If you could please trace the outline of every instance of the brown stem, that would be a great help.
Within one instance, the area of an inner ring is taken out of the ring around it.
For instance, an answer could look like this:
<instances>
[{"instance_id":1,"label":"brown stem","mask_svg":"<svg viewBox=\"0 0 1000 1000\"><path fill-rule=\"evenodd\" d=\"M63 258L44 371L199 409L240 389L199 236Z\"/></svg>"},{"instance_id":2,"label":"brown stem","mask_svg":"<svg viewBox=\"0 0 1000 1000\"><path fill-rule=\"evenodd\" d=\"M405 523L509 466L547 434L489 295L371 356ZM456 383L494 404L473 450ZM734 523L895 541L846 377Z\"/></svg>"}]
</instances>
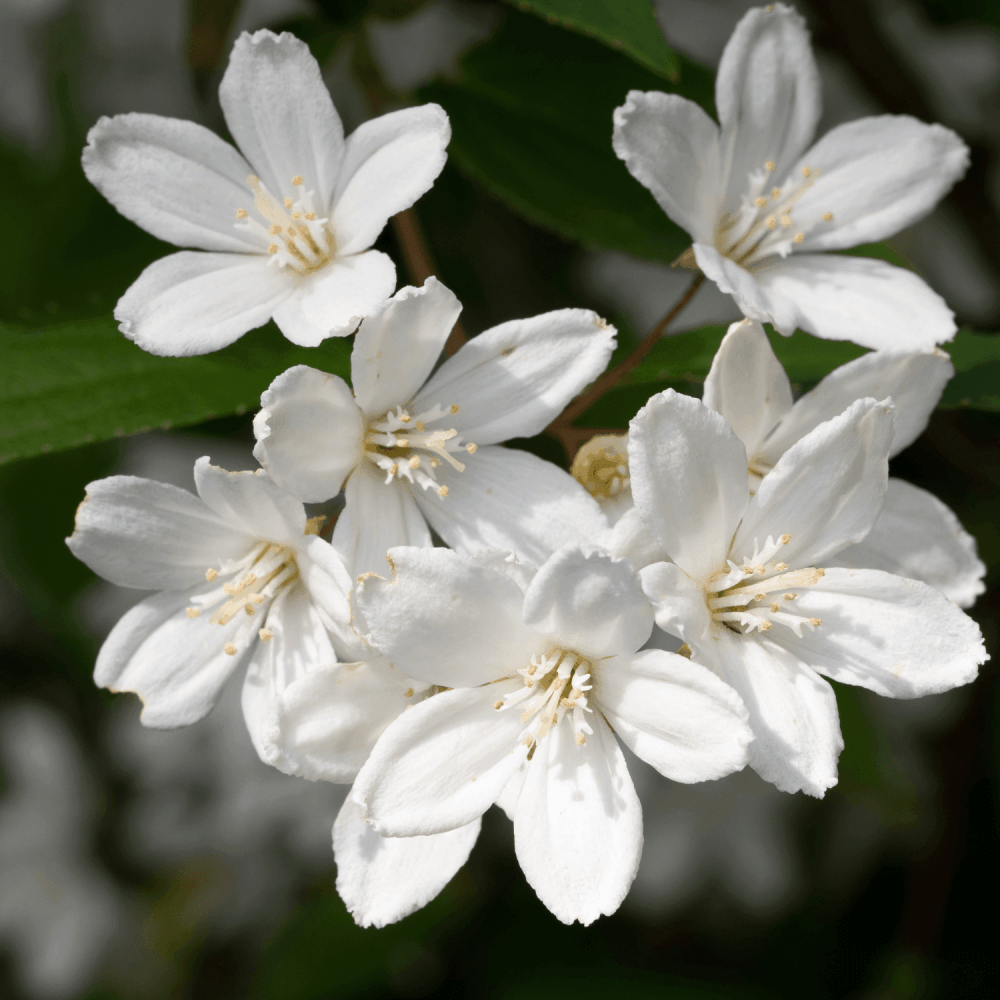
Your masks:
<instances>
[{"instance_id":1,"label":"brown stem","mask_svg":"<svg viewBox=\"0 0 1000 1000\"><path fill-rule=\"evenodd\" d=\"M555 437L562 443L568 459L572 459L581 442L597 433L610 433L606 430L573 427L571 422L581 415L609 391L617 385L642 362L670 324L690 302L704 281L704 275L700 271L693 278L683 295L625 360L605 373L586 390L575 398L566 408L561 415L548 426L545 432Z\"/></svg>"}]
</instances>

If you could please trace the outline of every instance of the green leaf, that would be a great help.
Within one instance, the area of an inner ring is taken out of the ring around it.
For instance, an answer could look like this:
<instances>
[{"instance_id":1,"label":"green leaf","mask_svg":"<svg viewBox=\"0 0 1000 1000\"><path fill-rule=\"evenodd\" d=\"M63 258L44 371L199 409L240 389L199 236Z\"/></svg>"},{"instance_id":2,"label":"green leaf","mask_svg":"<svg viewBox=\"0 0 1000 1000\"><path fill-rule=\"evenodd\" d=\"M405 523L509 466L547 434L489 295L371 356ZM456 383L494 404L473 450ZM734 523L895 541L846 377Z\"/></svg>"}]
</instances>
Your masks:
<instances>
[{"instance_id":1,"label":"green leaf","mask_svg":"<svg viewBox=\"0 0 1000 1000\"><path fill-rule=\"evenodd\" d=\"M938 407L945 409L968 408L991 411L1000 411L1000 336L993 334L979 334L968 331L959 331L953 343L941 345L951 356L957 373L946 388Z\"/></svg>"},{"instance_id":2,"label":"green leaf","mask_svg":"<svg viewBox=\"0 0 1000 1000\"><path fill-rule=\"evenodd\" d=\"M439 82L422 89L420 99L438 101L450 115L453 135L448 154L458 166L500 200L534 222L577 242L618 250L670 264L691 242L685 233L668 220L647 190L632 178L611 147L613 110L624 102L629 89L664 90L666 80L598 42L545 24L540 19L511 10L494 38L463 59L457 82ZM712 74L683 62L680 84L673 89L711 108Z\"/></svg>"},{"instance_id":3,"label":"green leaf","mask_svg":"<svg viewBox=\"0 0 1000 1000\"><path fill-rule=\"evenodd\" d=\"M521 10L533 12L560 26L595 38L626 54L645 67L675 82L679 76L679 60L667 45L656 19L652 0L513 0Z\"/></svg>"},{"instance_id":4,"label":"green leaf","mask_svg":"<svg viewBox=\"0 0 1000 1000\"><path fill-rule=\"evenodd\" d=\"M197 423L215 417L242 413L259 405L259 396L273 378L292 365L304 363L347 378L349 374L350 343L342 339L331 340L318 349L298 348L286 341L273 325L250 333L225 350L201 357L167 358L150 355L122 336L111 319L105 318L34 329L0 324L0 350L5 360L0 377L0 463L149 430Z\"/></svg>"}]
</instances>

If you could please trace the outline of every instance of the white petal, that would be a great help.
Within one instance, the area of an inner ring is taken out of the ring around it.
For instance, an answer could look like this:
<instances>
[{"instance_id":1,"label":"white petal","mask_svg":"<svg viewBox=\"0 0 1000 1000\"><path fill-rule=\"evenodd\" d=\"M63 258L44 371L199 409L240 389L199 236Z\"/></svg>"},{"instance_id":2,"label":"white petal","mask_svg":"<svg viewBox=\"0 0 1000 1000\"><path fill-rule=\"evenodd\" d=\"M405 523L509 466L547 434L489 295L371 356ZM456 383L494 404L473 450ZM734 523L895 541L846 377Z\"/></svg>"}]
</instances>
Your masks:
<instances>
[{"instance_id":1,"label":"white petal","mask_svg":"<svg viewBox=\"0 0 1000 1000\"><path fill-rule=\"evenodd\" d=\"M683 97L657 92L629 91L625 104L614 111L613 148L632 175L649 190L668 217L688 233L696 242L714 242L722 177L718 126L697 104Z\"/></svg>"},{"instance_id":2,"label":"white petal","mask_svg":"<svg viewBox=\"0 0 1000 1000\"><path fill-rule=\"evenodd\" d=\"M337 867L337 890L357 924L362 927L383 927L399 920L421 908L437 896L466 861L478 837L481 824L479 818L463 827L437 835L400 838L383 838L361 818L360 808L349 796L341 808L333 829L334 856Z\"/></svg>"},{"instance_id":3,"label":"white petal","mask_svg":"<svg viewBox=\"0 0 1000 1000\"><path fill-rule=\"evenodd\" d=\"M181 589L204 581L205 570L247 553L253 540L244 532L223 521L203 500L187 491L168 484L130 476L114 476L88 484L84 501L78 506L74 534L66 541L73 554L99 575L120 586L154 590Z\"/></svg>"},{"instance_id":4,"label":"white petal","mask_svg":"<svg viewBox=\"0 0 1000 1000\"><path fill-rule=\"evenodd\" d=\"M396 481L386 484L382 475L365 460L348 479L345 488L345 505L335 525L332 542L355 577L368 573L385 574L390 571L386 558L389 549L398 546L430 547L433 543L429 529L406 484Z\"/></svg>"},{"instance_id":5,"label":"white petal","mask_svg":"<svg viewBox=\"0 0 1000 1000\"><path fill-rule=\"evenodd\" d=\"M370 247L381 232L390 217L412 206L433 184L446 163L446 149L451 137L450 123L444 110L435 103L389 113L363 123L347 138L343 161L337 178L332 207L333 226L340 252L346 254L357 253Z\"/></svg>"},{"instance_id":6,"label":"white petal","mask_svg":"<svg viewBox=\"0 0 1000 1000\"><path fill-rule=\"evenodd\" d=\"M359 406L368 416L378 416L395 407L408 404L430 374L462 309L457 297L432 275L421 288L405 287L361 323L351 356L351 381Z\"/></svg>"},{"instance_id":7,"label":"white petal","mask_svg":"<svg viewBox=\"0 0 1000 1000\"><path fill-rule=\"evenodd\" d=\"M594 694L607 721L630 750L671 780L689 783L716 779L742 768L747 762L747 746L754 737L747 723L748 713L736 693L709 670L683 656L651 648L631 657L623 656L602 661L596 668Z\"/></svg>"},{"instance_id":8,"label":"white petal","mask_svg":"<svg viewBox=\"0 0 1000 1000\"><path fill-rule=\"evenodd\" d=\"M338 659L351 663L366 658L367 647L352 627L352 611L350 605L350 596L354 581L340 555L328 541L315 536L306 536L297 555L298 569L310 597L328 632Z\"/></svg>"},{"instance_id":9,"label":"white petal","mask_svg":"<svg viewBox=\"0 0 1000 1000\"><path fill-rule=\"evenodd\" d=\"M873 258L819 254L794 254L786 259L770 263L756 271L754 276L776 328L783 334L791 334L797 327L825 339L846 340L877 350L910 351L930 350L937 344L953 339L956 329L953 314L942 298L914 273Z\"/></svg>"},{"instance_id":10,"label":"white petal","mask_svg":"<svg viewBox=\"0 0 1000 1000\"><path fill-rule=\"evenodd\" d=\"M711 620L703 587L694 581L674 563L660 562L643 567L640 574L643 589L654 610L656 623L659 628L689 643L701 641L710 628Z\"/></svg>"},{"instance_id":11,"label":"white petal","mask_svg":"<svg viewBox=\"0 0 1000 1000\"><path fill-rule=\"evenodd\" d=\"M266 248L263 241L237 225L237 210L251 205L254 197L246 182L251 169L236 149L197 123L153 115L132 113L108 118L103 116L89 132L82 159L85 175L120 213L160 239L178 245L213 251L262 253Z\"/></svg>"},{"instance_id":12,"label":"white petal","mask_svg":"<svg viewBox=\"0 0 1000 1000\"><path fill-rule=\"evenodd\" d=\"M361 459L364 425L361 412L350 389L342 378L299 364L278 375L261 396L261 410L254 419L254 430L257 441L253 455L280 487L305 502L318 503L335 496L343 488L344 480Z\"/></svg>"},{"instance_id":13,"label":"white petal","mask_svg":"<svg viewBox=\"0 0 1000 1000\"><path fill-rule=\"evenodd\" d=\"M557 552L539 568L524 597L523 619L526 624L537 632L557 640L565 647L595 658L635 652L648 640L653 626L653 610L643 592L637 573L627 561L614 559L600 550L566 547Z\"/></svg>"},{"instance_id":14,"label":"white petal","mask_svg":"<svg viewBox=\"0 0 1000 1000\"><path fill-rule=\"evenodd\" d=\"M790 305L768 295L751 272L727 257L722 256L715 247L702 243L694 243L692 247L699 267L709 279L713 281L723 293L731 295L745 316L755 320L772 322L783 332L793 332L780 325L792 315Z\"/></svg>"},{"instance_id":15,"label":"white petal","mask_svg":"<svg viewBox=\"0 0 1000 1000\"><path fill-rule=\"evenodd\" d=\"M352 796L362 804L364 817L384 836L413 836L446 832L473 822L494 803L529 751L518 740L523 728L517 708L497 712L492 705L506 693L521 688L520 678L516 681L469 689L459 689L436 694L400 715L383 733L355 782Z\"/></svg>"},{"instance_id":16,"label":"white petal","mask_svg":"<svg viewBox=\"0 0 1000 1000\"><path fill-rule=\"evenodd\" d=\"M615 345L615 330L590 310L565 309L502 324L474 337L440 367L413 402L417 410L438 404L459 406L452 424L464 438L479 444L494 444L516 437L530 437L540 432L580 390L604 371Z\"/></svg>"},{"instance_id":17,"label":"white petal","mask_svg":"<svg viewBox=\"0 0 1000 1000\"><path fill-rule=\"evenodd\" d=\"M296 193L292 178L302 176L305 190L315 192L321 207L319 212L325 216L344 153L343 129L316 62L306 44L287 32L277 36L267 30L242 34L235 42L218 94L230 133L273 197L279 200Z\"/></svg>"},{"instance_id":18,"label":"white petal","mask_svg":"<svg viewBox=\"0 0 1000 1000\"><path fill-rule=\"evenodd\" d=\"M202 457L195 463L194 480L200 496L223 520L258 538L290 544L297 547L305 542L304 534L306 523L305 510L300 502L278 487L268 476L264 470L231 472L212 465L208 457Z\"/></svg>"},{"instance_id":19,"label":"white petal","mask_svg":"<svg viewBox=\"0 0 1000 1000\"><path fill-rule=\"evenodd\" d=\"M597 503L574 478L556 466L520 449L486 446L465 459L465 471L460 473L443 465L436 472L437 479L449 488L444 498L431 491L414 490L416 500L430 525L450 546L470 553L487 548L511 551L520 559L540 566L554 550L566 544L581 544L601 539L609 528Z\"/></svg>"},{"instance_id":20,"label":"white petal","mask_svg":"<svg viewBox=\"0 0 1000 1000\"><path fill-rule=\"evenodd\" d=\"M346 336L353 332L364 317L377 310L394 291L396 280L395 265L386 254L373 250L352 256L339 257L316 272L299 281L293 293L274 313L275 322L288 340L300 346L315 347L330 336Z\"/></svg>"},{"instance_id":21,"label":"white petal","mask_svg":"<svg viewBox=\"0 0 1000 1000\"><path fill-rule=\"evenodd\" d=\"M373 576L360 580L353 599L371 630L372 638L385 657L406 675L447 687L471 687L511 676L545 646L545 639L521 621L524 596L514 580L443 548L400 548L392 550L393 574L392 582Z\"/></svg>"},{"instance_id":22,"label":"white petal","mask_svg":"<svg viewBox=\"0 0 1000 1000\"><path fill-rule=\"evenodd\" d=\"M961 607L970 607L985 589L986 565L977 557L976 540L965 531L955 514L935 496L905 481L890 477L883 508L871 531L862 541L839 552L833 559L833 564L853 568L879 569L903 577L922 581L934 587Z\"/></svg>"},{"instance_id":23,"label":"white petal","mask_svg":"<svg viewBox=\"0 0 1000 1000\"><path fill-rule=\"evenodd\" d=\"M723 149L732 150L725 207L735 208L746 191L749 174L763 170L768 161L775 164L774 178L779 181L811 141L821 112L820 80L804 19L789 6L779 4L749 10L735 27L720 60L716 82L716 102L721 128Z\"/></svg>"},{"instance_id":24,"label":"white petal","mask_svg":"<svg viewBox=\"0 0 1000 1000\"><path fill-rule=\"evenodd\" d=\"M627 559L638 571L653 563L665 561L669 558L661 546L653 537L633 505L631 509L624 513L615 524L603 544L613 556Z\"/></svg>"},{"instance_id":25,"label":"white petal","mask_svg":"<svg viewBox=\"0 0 1000 1000\"><path fill-rule=\"evenodd\" d=\"M888 475L888 451L893 432L892 406L869 399L857 401L840 415L818 426L789 449L762 482L747 509L730 549L736 562L752 555L756 544L763 548L769 535L775 542L785 535L791 535L777 558L791 566L823 565L823 559L862 539L873 526L883 503Z\"/></svg>"},{"instance_id":26,"label":"white petal","mask_svg":"<svg viewBox=\"0 0 1000 1000\"><path fill-rule=\"evenodd\" d=\"M690 576L699 581L724 568L727 549L748 501L746 449L726 420L699 401L668 390L651 398L630 423L629 460L635 506L649 530L673 560Z\"/></svg>"},{"instance_id":27,"label":"white petal","mask_svg":"<svg viewBox=\"0 0 1000 1000\"><path fill-rule=\"evenodd\" d=\"M806 232L801 251L842 249L883 240L910 226L929 213L968 168L970 152L960 137L940 124L929 125L907 116L882 115L855 120L835 127L804 155L801 162L817 175L815 182L795 203L792 215ZM823 213L832 213L832 222L820 221Z\"/></svg>"},{"instance_id":28,"label":"white petal","mask_svg":"<svg viewBox=\"0 0 1000 1000\"><path fill-rule=\"evenodd\" d=\"M231 657L223 650L241 624L238 618L223 626L211 624L207 614L191 620L184 609L194 595L167 591L145 599L125 614L110 633L98 654L94 674L95 683L116 692L135 692L143 700L142 724L154 728L172 728L193 723L207 715L217 700L225 682L243 660L247 648Z\"/></svg>"},{"instance_id":29,"label":"white petal","mask_svg":"<svg viewBox=\"0 0 1000 1000\"><path fill-rule=\"evenodd\" d=\"M891 458L909 445L922 433L954 369L949 357L942 350L927 353L902 354L879 351L867 354L834 370L813 389L800 398L772 435L759 450L771 465L794 443L822 422L836 416L858 399L868 397L876 399L891 397L895 408L895 433L890 450Z\"/></svg>"},{"instance_id":30,"label":"white petal","mask_svg":"<svg viewBox=\"0 0 1000 1000\"><path fill-rule=\"evenodd\" d=\"M185 356L209 353L227 346L249 331L266 323L295 289L295 280L277 267L270 266L268 257L257 255L182 251L157 260L148 266L118 301L114 313L122 333L149 353L167 356Z\"/></svg>"},{"instance_id":31,"label":"white petal","mask_svg":"<svg viewBox=\"0 0 1000 1000\"><path fill-rule=\"evenodd\" d=\"M750 764L760 776L785 792L802 791L819 798L837 782L837 761L843 747L836 698L831 686L796 655L774 642L756 637L738 636L720 628L712 644L711 659L705 660L739 695L748 711L754 738L749 748Z\"/></svg>"},{"instance_id":32,"label":"white petal","mask_svg":"<svg viewBox=\"0 0 1000 1000\"><path fill-rule=\"evenodd\" d=\"M904 579L879 570L830 568L816 586L802 590L796 602L798 613L819 618L822 624L812 631L805 631L802 639L779 635L774 638L816 669L835 680L864 687L889 697L910 698L941 692L973 681L987 657L978 625L937 590L918 581Z\"/></svg>"},{"instance_id":33,"label":"white petal","mask_svg":"<svg viewBox=\"0 0 1000 1000\"><path fill-rule=\"evenodd\" d=\"M527 763L524 763L508 782L495 803L505 814L509 820L513 822L518 798L524 782Z\"/></svg>"},{"instance_id":34,"label":"white petal","mask_svg":"<svg viewBox=\"0 0 1000 1000\"><path fill-rule=\"evenodd\" d=\"M575 746L573 729L565 723L557 726L538 746L527 771L514 816L515 851L524 874L541 901L561 922L589 925L602 915L614 914L629 890L637 870L642 848L642 818L641 807L619 746L603 719L594 716L593 733L583 746Z\"/></svg>"},{"instance_id":35,"label":"white petal","mask_svg":"<svg viewBox=\"0 0 1000 1000\"><path fill-rule=\"evenodd\" d=\"M703 403L719 413L730 423L751 457L759 450L760 443L792 407L793 401L790 382L783 367L775 355L760 322L746 319L730 326L715 356L703 389ZM879 394L867 392L854 396L841 410L860 396L885 397L889 392Z\"/></svg>"}]
</instances>

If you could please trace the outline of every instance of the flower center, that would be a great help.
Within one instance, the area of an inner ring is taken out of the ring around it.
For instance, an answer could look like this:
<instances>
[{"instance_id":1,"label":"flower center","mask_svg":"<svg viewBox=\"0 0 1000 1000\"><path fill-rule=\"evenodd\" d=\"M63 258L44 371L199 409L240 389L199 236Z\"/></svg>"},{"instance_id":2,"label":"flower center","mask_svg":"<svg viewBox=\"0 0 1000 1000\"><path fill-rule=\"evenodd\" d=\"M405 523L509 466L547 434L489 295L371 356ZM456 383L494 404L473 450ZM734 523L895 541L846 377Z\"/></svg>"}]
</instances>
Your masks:
<instances>
[{"instance_id":1,"label":"flower center","mask_svg":"<svg viewBox=\"0 0 1000 1000\"><path fill-rule=\"evenodd\" d=\"M584 444L578 451L572 463L571 474L593 496L599 501L616 499L621 493L630 490L630 477L627 448L628 434L616 435L599 435Z\"/></svg>"},{"instance_id":2,"label":"flower center","mask_svg":"<svg viewBox=\"0 0 1000 1000\"><path fill-rule=\"evenodd\" d=\"M792 537L785 533L776 543L769 535L763 550L759 552L756 540L753 556L744 558L742 567L728 560L729 569L715 574L706 585L706 601L712 618L732 630L747 635L770 630L774 623L785 625L801 638L803 625L812 630L822 624L821 619L797 615L790 609L798 596L795 589L813 586L826 574L823 568L811 567L790 571L784 562L771 560Z\"/></svg>"},{"instance_id":3,"label":"flower center","mask_svg":"<svg viewBox=\"0 0 1000 1000\"><path fill-rule=\"evenodd\" d=\"M814 184L820 172L807 166L801 167L801 182L796 185L790 176L784 188L771 186L775 163L769 159L761 169L753 171L748 178L748 184L737 211L723 211L717 227L716 247L723 255L748 268L772 255L787 256L795 246L804 242L806 234L818 224L832 222L833 214L825 211L818 216L801 218L793 217L794 205Z\"/></svg>"},{"instance_id":4,"label":"flower center","mask_svg":"<svg viewBox=\"0 0 1000 1000\"><path fill-rule=\"evenodd\" d=\"M591 690L591 662L577 653L556 648L547 655L534 655L527 666L518 670L524 681L524 687L495 702L494 708L500 712L518 705L522 707L520 720L525 726L518 741L529 748L527 759L531 759L539 742L570 712L576 745L582 746L593 731L586 720L586 713L591 712L585 692Z\"/></svg>"},{"instance_id":5,"label":"flower center","mask_svg":"<svg viewBox=\"0 0 1000 1000\"><path fill-rule=\"evenodd\" d=\"M263 641L269 640L273 634L266 627L266 617L272 600L299 576L295 550L269 541L261 541L242 559L217 570L211 567L205 571L205 579L212 584L224 574L229 579L220 586L193 599L193 605L187 608L188 617L194 619L211 610L210 624L224 626L240 616L241 622L235 633L224 647L226 654L233 656L253 642L254 632Z\"/></svg>"},{"instance_id":6,"label":"flower center","mask_svg":"<svg viewBox=\"0 0 1000 1000\"><path fill-rule=\"evenodd\" d=\"M314 191L305 190L303 177L296 175L291 181L298 198L286 197L282 203L270 194L258 177L249 174L247 182L254 196L254 208L258 219L241 207L237 212L237 228L247 229L264 240L273 263L282 268L288 267L302 275L320 269L336 256L336 244L329 220L326 216L318 218Z\"/></svg>"},{"instance_id":7,"label":"flower center","mask_svg":"<svg viewBox=\"0 0 1000 1000\"><path fill-rule=\"evenodd\" d=\"M369 423L364 440L364 457L386 473L385 484L403 478L426 489L433 488L443 499L448 493L448 487L437 482L435 472L444 460L458 472L464 471L466 465L453 456L461 451L471 455L477 451L477 444L463 442L455 428L428 428L428 426L458 412L460 408L456 404L446 407L437 404L433 407L414 416L400 406Z\"/></svg>"}]
</instances>

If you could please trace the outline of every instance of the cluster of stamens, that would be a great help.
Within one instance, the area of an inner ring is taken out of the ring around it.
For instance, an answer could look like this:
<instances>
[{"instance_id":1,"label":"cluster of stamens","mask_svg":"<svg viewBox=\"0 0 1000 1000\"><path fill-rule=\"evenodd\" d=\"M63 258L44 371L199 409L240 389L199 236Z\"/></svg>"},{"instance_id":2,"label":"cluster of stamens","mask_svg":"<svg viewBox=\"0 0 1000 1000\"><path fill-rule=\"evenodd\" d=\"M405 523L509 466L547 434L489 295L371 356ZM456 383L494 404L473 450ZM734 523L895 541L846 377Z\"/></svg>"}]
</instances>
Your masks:
<instances>
[{"instance_id":1,"label":"cluster of stamens","mask_svg":"<svg viewBox=\"0 0 1000 1000\"><path fill-rule=\"evenodd\" d=\"M576 744L581 747L593 732L586 720L586 714L593 711L588 706L586 694L593 687L590 683L592 663L577 653L557 648L547 654L533 656L527 666L517 671L525 683L522 688L495 702L494 708L499 711L521 706L520 721L526 725L518 740L529 749L527 759L531 759L539 742L569 713L574 731Z\"/></svg>"},{"instance_id":2,"label":"cluster of stamens","mask_svg":"<svg viewBox=\"0 0 1000 1000\"><path fill-rule=\"evenodd\" d=\"M572 463L571 473L597 501L616 499L622 492L630 489L630 476L627 447L628 434L618 435L598 435L586 442L578 451Z\"/></svg>"},{"instance_id":3,"label":"cluster of stamens","mask_svg":"<svg viewBox=\"0 0 1000 1000\"><path fill-rule=\"evenodd\" d=\"M414 416L399 406L379 418L369 422L364 441L364 456L386 474L385 484L389 484L395 479L404 479L425 489L433 489L443 498L448 495L448 487L437 482L435 472L444 460L458 472L464 471L465 465L455 457L455 453L475 454L477 444L463 441L454 428L427 429L428 425L459 412L459 405L444 406L438 404Z\"/></svg>"},{"instance_id":4,"label":"cluster of stamens","mask_svg":"<svg viewBox=\"0 0 1000 1000\"><path fill-rule=\"evenodd\" d=\"M223 571L231 578L228 582L199 596L191 607L186 608L188 617L194 619L213 608L209 624L226 626L239 616L243 619L235 633L224 647L226 654L234 656L252 642L254 631L263 642L273 637L271 631L261 626L271 601L299 576L294 550L263 540L235 567L226 567ZM214 568L208 568L205 574L206 582L213 583L221 574Z\"/></svg>"},{"instance_id":5,"label":"cluster of stamens","mask_svg":"<svg viewBox=\"0 0 1000 1000\"><path fill-rule=\"evenodd\" d=\"M775 254L786 256L794 246L803 243L807 234L816 224L833 222L833 214L827 211L815 218L804 220L793 220L793 205L812 187L820 172L807 166L801 168L802 182L789 190L774 186L767 190L777 165L769 159L762 169L752 172L739 208L734 212L725 212L720 219L716 237L716 246L721 253L746 267Z\"/></svg>"},{"instance_id":6,"label":"cluster of stamens","mask_svg":"<svg viewBox=\"0 0 1000 1000\"><path fill-rule=\"evenodd\" d=\"M298 198L287 197L281 202L273 197L257 176L249 174L247 182L254 196L254 207L263 222L241 207L237 212L237 228L247 229L267 242L267 252L277 266L290 268L303 275L321 268L332 260L336 252L335 240L327 217L319 217L314 191L304 189L304 179L298 175L290 180Z\"/></svg>"},{"instance_id":7,"label":"cluster of stamens","mask_svg":"<svg viewBox=\"0 0 1000 1000\"><path fill-rule=\"evenodd\" d=\"M776 543L769 535L763 550L759 552L756 539L753 556L744 558L743 566L728 560L729 569L714 575L706 586L707 602L712 618L734 631L744 630L742 634L769 631L775 623L786 626L801 638L803 626L812 630L822 624L821 619L799 615L789 608L798 596L795 589L813 586L826 574L823 568L811 567L789 571L786 563L772 560L792 538L786 533Z\"/></svg>"}]
</instances>

